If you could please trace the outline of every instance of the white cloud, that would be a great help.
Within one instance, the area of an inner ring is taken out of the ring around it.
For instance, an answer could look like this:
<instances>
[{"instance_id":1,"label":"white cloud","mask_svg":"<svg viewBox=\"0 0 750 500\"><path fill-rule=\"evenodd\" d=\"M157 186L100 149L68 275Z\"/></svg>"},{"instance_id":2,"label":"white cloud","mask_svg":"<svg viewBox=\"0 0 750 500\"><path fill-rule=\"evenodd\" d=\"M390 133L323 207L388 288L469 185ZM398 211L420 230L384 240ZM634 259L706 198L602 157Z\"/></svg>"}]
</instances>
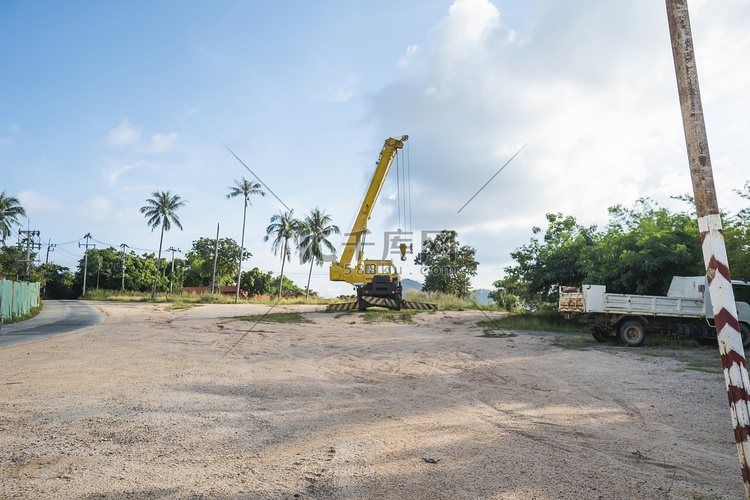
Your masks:
<instances>
[{"instance_id":1,"label":"white cloud","mask_svg":"<svg viewBox=\"0 0 750 500\"><path fill-rule=\"evenodd\" d=\"M335 77L329 74L325 70L323 80L327 82L323 91L323 94L320 100L328 102L346 102L356 95L356 87L360 82L360 77L355 74L349 74L343 77Z\"/></svg>"},{"instance_id":2,"label":"white cloud","mask_svg":"<svg viewBox=\"0 0 750 500\"><path fill-rule=\"evenodd\" d=\"M0 146L10 146L14 144L18 138L22 136L20 128L17 124L10 124L6 129L6 133L0 137Z\"/></svg>"},{"instance_id":3,"label":"white cloud","mask_svg":"<svg viewBox=\"0 0 750 500\"><path fill-rule=\"evenodd\" d=\"M168 134L157 134L152 137L151 144L143 151L156 154L165 153L171 150L173 142L177 139L177 134L173 132Z\"/></svg>"},{"instance_id":4,"label":"white cloud","mask_svg":"<svg viewBox=\"0 0 750 500\"><path fill-rule=\"evenodd\" d=\"M80 205L76 210L76 214L84 221L100 222L105 221L111 221L113 217L114 204L111 199L101 196L96 196L88 200L84 205Z\"/></svg>"},{"instance_id":5,"label":"white cloud","mask_svg":"<svg viewBox=\"0 0 750 500\"><path fill-rule=\"evenodd\" d=\"M20 203L24 208L29 217L47 213L54 213L60 211L63 207L61 203L57 200L39 193L32 189L33 190L25 190L18 193L17 197Z\"/></svg>"},{"instance_id":6,"label":"white cloud","mask_svg":"<svg viewBox=\"0 0 750 500\"><path fill-rule=\"evenodd\" d=\"M158 166L140 159L139 161L129 164L121 164L111 160L109 167L105 170L103 174L107 181L110 187L118 184L120 177L124 174L132 170L151 168L155 168Z\"/></svg>"},{"instance_id":7,"label":"white cloud","mask_svg":"<svg viewBox=\"0 0 750 500\"><path fill-rule=\"evenodd\" d=\"M457 0L449 9L449 17L445 24L446 29L451 32L451 42L456 43L464 40L475 42L479 40L483 34L499 26L499 13L496 7L486 0Z\"/></svg>"},{"instance_id":8,"label":"white cloud","mask_svg":"<svg viewBox=\"0 0 750 500\"><path fill-rule=\"evenodd\" d=\"M424 47L408 46L399 60L402 76L373 98L372 115L381 131L402 130L410 135L413 186L422 190L419 200L414 199L415 218L428 227L462 228L470 244L481 248L488 267L509 260L508 253L528 240L531 225L544 225L545 212L565 212L588 224L606 222L608 206L620 203L629 206L638 198L649 196L668 206L671 196L690 192L691 188L664 4L642 1L564 3L541 0L518 33L503 23L502 13L488 0L457 0L436 26ZM749 133L746 118L750 103L743 86L729 83L750 81L750 74L739 52L722 50L724 28L734 34L730 46L750 47L750 35L743 28L750 18L750 8L737 8L741 16L732 16L730 7L700 10L705 17L699 24L692 15L697 56L711 61L700 75L710 139L714 135L721 150L712 146L717 180L723 178L717 167L742 179L716 188L726 193L749 178L741 146ZM456 212L525 142L529 145L460 213ZM708 32L703 47L697 37L700 32ZM525 232L515 223L518 219L529 227ZM731 135L732 144L725 140L725 132Z\"/></svg>"},{"instance_id":9,"label":"white cloud","mask_svg":"<svg viewBox=\"0 0 750 500\"><path fill-rule=\"evenodd\" d=\"M127 147L139 153L160 154L165 153L171 150L174 142L178 136L176 133L172 132L168 134L157 133L151 137L150 141L144 144L142 140L142 134L141 129L130 124L128 119L124 118L120 124L115 128L110 130L107 135L106 140L109 145L117 147Z\"/></svg>"},{"instance_id":10,"label":"white cloud","mask_svg":"<svg viewBox=\"0 0 750 500\"><path fill-rule=\"evenodd\" d=\"M114 146L133 146L137 145L141 137L141 128L133 127L125 117L116 128L110 130L106 138L107 144Z\"/></svg>"}]
</instances>

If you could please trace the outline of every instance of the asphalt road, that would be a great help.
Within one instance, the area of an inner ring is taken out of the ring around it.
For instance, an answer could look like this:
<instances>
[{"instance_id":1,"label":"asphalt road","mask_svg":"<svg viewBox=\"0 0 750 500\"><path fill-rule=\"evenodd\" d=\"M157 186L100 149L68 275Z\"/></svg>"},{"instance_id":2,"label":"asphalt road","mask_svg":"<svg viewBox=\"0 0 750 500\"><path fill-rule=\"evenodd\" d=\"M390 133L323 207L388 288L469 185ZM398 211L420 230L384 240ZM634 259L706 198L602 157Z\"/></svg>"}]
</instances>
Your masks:
<instances>
[{"instance_id":1,"label":"asphalt road","mask_svg":"<svg viewBox=\"0 0 750 500\"><path fill-rule=\"evenodd\" d=\"M103 316L99 310L87 304L74 300L46 300L42 311L38 316L26 321L0 327L0 347L11 345L52 336L59 334L78 330L95 325L100 322Z\"/></svg>"}]
</instances>

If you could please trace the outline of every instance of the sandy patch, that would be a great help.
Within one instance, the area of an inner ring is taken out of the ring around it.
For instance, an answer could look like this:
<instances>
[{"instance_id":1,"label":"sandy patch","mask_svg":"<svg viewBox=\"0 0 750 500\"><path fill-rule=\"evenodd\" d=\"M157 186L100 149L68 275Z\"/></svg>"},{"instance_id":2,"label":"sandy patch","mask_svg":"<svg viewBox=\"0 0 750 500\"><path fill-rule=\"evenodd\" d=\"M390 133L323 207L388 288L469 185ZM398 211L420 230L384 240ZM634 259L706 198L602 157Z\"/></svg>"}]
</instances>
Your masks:
<instances>
[{"instance_id":1,"label":"sandy patch","mask_svg":"<svg viewBox=\"0 0 750 500\"><path fill-rule=\"evenodd\" d=\"M84 330L0 349L0 498L467 498L529 499L742 498L743 492L723 378L718 374L683 371L679 359L645 357L637 349L615 348L568 350L552 345L552 335L523 333L507 339L480 338L476 322L486 318L477 311L419 313L413 323L366 323L360 314L325 314L319 306L287 306L277 311L304 311L313 324L256 324L231 319L236 315L264 313L268 307L257 305L207 305L181 311L166 311L163 305L95 303L107 316L101 324Z\"/></svg>"}]
</instances>

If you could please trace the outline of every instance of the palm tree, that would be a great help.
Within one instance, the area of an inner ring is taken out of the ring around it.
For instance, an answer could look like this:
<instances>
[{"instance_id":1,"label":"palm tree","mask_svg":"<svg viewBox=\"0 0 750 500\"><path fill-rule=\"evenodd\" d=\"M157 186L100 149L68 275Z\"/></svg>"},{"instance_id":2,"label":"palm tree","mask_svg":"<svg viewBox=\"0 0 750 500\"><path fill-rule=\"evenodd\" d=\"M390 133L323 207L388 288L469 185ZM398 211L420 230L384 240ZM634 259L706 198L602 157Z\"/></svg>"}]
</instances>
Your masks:
<instances>
[{"instance_id":1,"label":"palm tree","mask_svg":"<svg viewBox=\"0 0 750 500\"><path fill-rule=\"evenodd\" d=\"M157 271L151 297L152 301L154 298L160 270L160 262L164 231L170 230L172 222L182 231L182 227L179 218L175 212L179 207L185 205L186 201L182 200L179 195L172 195L169 190L160 192L156 191L152 193L152 198L146 200L148 205L141 207L140 211L148 220L147 224L151 227L152 231L161 225L161 232L159 250L157 264Z\"/></svg>"},{"instance_id":2,"label":"palm tree","mask_svg":"<svg viewBox=\"0 0 750 500\"><path fill-rule=\"evenodd\" d=\"M309 298L309 292L311 275L314 263L323 266L324 248L329 251L335 253L335 247L327 238L333 234L340 234L340 230L338 226L331 224L332 218L316 207L310 214L306 216L302 226L300 247L302 248L302 262L311 262L306 291L306 298Z\"/></svg>"},{"instance_id":3,"label":"palm tree","mask_svg":"<svg viewBox=\"0 0 750 500\"><path fill-rule=\"evenodd\" d=\"M278 297L280 300L283 286L283 280L284 264L286 260L291 260L291 250L288 243L291 238L296 245L298 241L298 236L300 231L301 223L299 220L293 218L293 209L285 212L273 215L270 220L271 224L266 229L267 233L263 240L267 242L273 234L274 238L272 245L272 249L275 256L280 248L282 250L281 257L282 263Z\"/></svg>"},{"instance_id":4,"label":"palm tree","mask_svg":"<svg viewBox=\"0 0 750 500\"><path fill-rule=\"evenodd\" d=\"M265 197L265 192L260 189L261 185L256 182L247 181L243 176L240 180L235 180L235 186L229 186L230 191L227 198L243 195L244 201L244 206L242 232L239 259L236 293L236 304L239 299L241 273L244 251L244 239L247 207L251 204L249 197L254 194L258 194Z\"/></svg>"},{"instance_id":5,"label":"palm tree","mask_svg":"<svg viewBox=\"0 0 750 500\"><path fill-rule=\"evenodd\" d=\"M21 216L26 216L25 210L20 204L16 197L6 196L6 191L3 191L0 195L0 239L5 244L5 238L11 234L13 225L21 225L17 218Z\"/></svg>"}]
</instances>

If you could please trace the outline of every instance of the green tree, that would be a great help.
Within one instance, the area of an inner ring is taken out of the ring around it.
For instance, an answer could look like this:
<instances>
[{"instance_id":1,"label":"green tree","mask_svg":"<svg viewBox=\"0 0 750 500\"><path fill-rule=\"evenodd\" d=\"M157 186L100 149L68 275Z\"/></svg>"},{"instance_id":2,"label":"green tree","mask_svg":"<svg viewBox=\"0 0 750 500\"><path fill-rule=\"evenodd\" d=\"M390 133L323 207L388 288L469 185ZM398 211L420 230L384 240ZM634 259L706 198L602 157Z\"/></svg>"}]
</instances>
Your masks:
<instances>
[{"instance_id":1,"label":"green tree","mask_svg":"<svg viewBox=\"0 0 750 500\"><path fill-rule=\"evenodd\" d=\"M191 250L186 255L186 266L184 280L185 286L207 286L212 282L213 274L214 256L216 249L216 238L203 238L193 241ZM216 274L218 286L233 282L238 262L240 246L231 238L220 238L218 244L218 253L216 261Z\"/></svg>"},{"instance_id":2,"label":"green tree","mask_svg":"<svg viewBox=\"0 0 750 500\"><path fill-rule=\"evenodd\" d=\"M732 276L745 279L750 280L750 207L746 207L739 211L735 216L729 217L724 217L724 235L726 244L729 263ZM738 195L746 200L750 200L750 181L746 181L743 188L735 190Z\"/></svg>"},{"instance_id":3,"label":"green tree","mask_svg":"<svg viewBox=\"0 0 750 500\"><path fill-rule=\"evenodd\" d=\"M122 265L121 252L112 247L101 249L92 248L88 250L88 264L86 280L87 284L87 289L92 288L114 290L121 288L121 281ZM82 283L84 264L83 257L79 262L77 276L77 282Z\"/></svg>"},{"instance_id":4,"label":"green tree","mask_svg":"<svg viewBox=\"0 0 750 500\"><path fill-rule=\"evenodd\" d=\"M160 259L158 264L154 253L145 253L141 256L137 256L132 252L126 256L126 269L125 286L126 290L131 290L143 292L147 292L152 289L152 285L155 279L158 283L159 290L166 290L168 286L168 279L164 276L160 274L157 279L157 268L162 265L166 266L166 259Z\"/></svg>"},{"instance_id":5,"label":"green tree","mask_svg":"<svg viewBox=\"0 0 750 500\"><path fill-rule=\"evenodd\" d=\"M433 238L429 238L422 243L423 249L415 258L415 264L424 266L426 273L425 281L422 291L444 293L462 297L468 296L470 288L470 276L476 275L478 263L475 259L476 250L468 245L461 246L457 238L457 232L450 230L443 230Z\"/></svg>"},{"instance_id":6,"label":"green tree","mask_svg":"<svg viewBox=\"0 0 750 500\"><path fill-rule=\"evenodd\" d=\"M240 246L240 251L238 261L237 285L236 292L236 301L238 303L240 288L242 263L244 259L244 243L247 207L251 205L250 196L256 194L261 196L265 196L265 192L261 190L260 183L248 181L243 177L239 180L235 180L235 186L229 186L230 191L227 198L243 195L244 205L242 231Z\"/></svg>"},{"instance_id":7,"label":"green tree","mask_svg":"<svg viewBox=\"0 0 750 500\"><path fill-rule=\"evenodd\" d=\"M290 279L286 275L283 278L283 288L286 293L301 293L303 290L298 286ZM270 290L275 290L279 288L281 280L281 276L270 279ZM317 295L314 291L310 290L310 294Z\"/></svg>"},{"instance_id":8,"label":"green tree","mask_svg":"<svg viewBox=\"0 0 750 500\"><path fill-rule=\"evenodd\" d=\"M507 284L501 280L493 282L493 285L496 289L490 292L488 296L497 303L500 308L506 311L511 312L518 310L520 306L520 301L519 296L512 291L512 283Z\"/></svg>"},{"instance_id":9,"label":"green tree","mask_svg":"<svg viewBox=\"0 0 750 500\"><path fill-rule=\"evenodd\" d=\"M511 253L511 257L516 261L516 265L505 269L505 277L494 284L500 293L508 293L517 296L526 307L536 310L555 300L557 296L557 286L562 283L578 283L583 279L584 274L578 261L584 249L592 244L596 227L586 228L578 224L575 218L561 214L546 214L548 226L541 241L537 235L543 232L540 227L532 227L533 236L530 242Z\"/></svg>"},{"instance_id":10,"label":"green tree","mask_svg":"<svg viewBox=\"0 0 750 500\"><path fill-rule=\"evenodd\" d=\"M59 265L51 264L41 264L38 269L42 291L42 295L44 299L71 299L76 297L73 287L74 281L74 276L68 268Z\"/></svg>"},{"instance_id":11,"label":"green tree","mask_svg":"<svg viewBox=\"0 0 750 500\"><path fill-rule=\"evenodd\" d=\"M25 278L26 273L25 272L24 259L26 259L25 250L22 250L15 246L3 246L0 250L0 274L4 275L10 278L17 280L22 276ZM36 258L36 253L32 252L30 256L32 260ZM31 271L33 276L33 268Z\"/></svg>"},{"instance_id":12,"label":"green tree","mask_svg":"<svg viewBox=\"0 0 750 500\"><path fill-rule=\"evenodd\" d=\"M151 299L153 300L156 291L159 275L164 232L170 230L172 223L182 230L182 226L176 212L177 209L185 205L186 201L182 200L180 196L171 194L169 190L160 192L157 191L152 193L153 198L146 199L147 205L140 208L140 211L148 220L147 224L151 227L152 231L161 225L160 242L157 263L157 269L152 292Z\"/></svg>"},{"instance_id":13,"label":"green tree","mask_svg":"<svg viewBox=\"0 0 750 500\"><path fill-rule=\"evenodd\" d=\"M316 207L310 214L306 216L300 227L300 244L302 260L303 263L310 262L310 267L306 290L306 298L309 298L309 291L311 275L314 263L323 266L324 252L326 250L335 254L335 247L327 238L333 234L340 234L340 230L338 226L331 224L332 220L330 216Z\"/></svg>"},{"instance_id":14,"label":"green tree","mask_svg":"<svg viewBox=\"0 0 750 500\"><path fill-rule=\"evenodd\" d=\"M548 226L541 241L535 236L530 242L510 254L517 264L505 268L505 277L494 283L498 294L510 293L520 298L525 307L532 309L553 307L557 302L559 285L578 286L584 283L606 285L611 292L657 295L665 294L674 275L699 275L703 273L700 239L695 219L690 213L675 213L655 205L650 199L640 199L631 210L618 205L609 208L610 221L603 231L595 227L582 227L573 217L560 214L547 214ZM543 231L536 226L533 231L536 236Z\"/></svg>"},{"instance_id":15,"label":"green tree","mask_svg":"<svg viewBox=\"0 0 750 500\"><path fill-rule=\"evenodd\" d=\"M241 290L247 293L249 297L260 295L270 295L273 288L271 284L272 278L272 272L262 273L256 266L255 268L242 274L241 285Z\"/></svg>"},{"instance_id":16,"label":"green tree","mask_svg":"<svg viewBox=\"0 0 750 500\"><path fill-rule=\"evenodd\" d=\"M12 225L20 225L19 217L26 216L25 210L20 204L17 197L7 196L5 190L0 195L0 239L4 243L6 238L12 233Z\"/></svg>"},{"instance_id":17,"label":"green tree","mask_svg":"<svg viewBox=\"0 0 750 500\"><path fill-rule=\"evenodd\" d=\"M284 263L291 260L291 249L288 244L290 239L297 245L301 226L301 222L293 217L293 210L273 215L270 220L270 224L266 228L266 235L263 240L267 241L273 236L272 249L275 256L281 249L281 259L282 263L279 284L278 297L280 300L284 281L283 283Z\"/></svg>"},{"instance_id":18,"label":"green tree","mask_svg":"<svg viewBox=\"0 0 750 500\"><path fill-rule=\"evenodd\" d=\"M661 295L667 292L673 276L698 275L703 274L702 253L697 222L689 213L673 213L667 209L658 207L648 199L639 199L633 209L626 209L618 205L609 209L610 221L604 232L597 234L592 244L583 250L579 263L587 284L605 284L612 292Z\"/></svg>"}]
</instances>

